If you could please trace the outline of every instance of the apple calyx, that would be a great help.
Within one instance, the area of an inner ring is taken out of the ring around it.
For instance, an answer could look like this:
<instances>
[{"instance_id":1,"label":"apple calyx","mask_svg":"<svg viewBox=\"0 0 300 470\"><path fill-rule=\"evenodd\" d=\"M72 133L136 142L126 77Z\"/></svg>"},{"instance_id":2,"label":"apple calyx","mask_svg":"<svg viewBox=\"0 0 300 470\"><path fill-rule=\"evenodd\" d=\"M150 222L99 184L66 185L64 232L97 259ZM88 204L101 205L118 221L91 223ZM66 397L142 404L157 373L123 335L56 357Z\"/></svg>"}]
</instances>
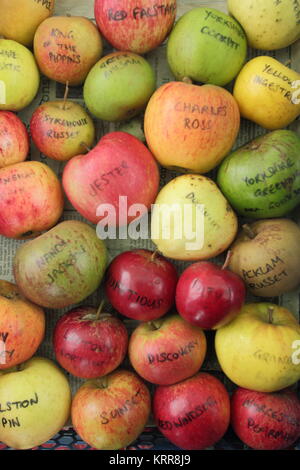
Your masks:
<instances>
[{"instance_id":1,"label":"apple calyx","mask_svg":"<svg viewBox=\"0 0 300 470\"><path fill-rule=\"evenodd\" d=\"M244 224L242 227L242 228L244 232L250 239L254 239L256 236L255 232L253 230L248 224Z\"/></svg>"},{"instance_id":2,"label":"apple calyx","mask_svg":"<svg viewBox=\"0 0 300 470\"><path fill-rule=\"evenodd\" d=\"M222 270L228 269L227 268L228 266L233 253L232 252L231 250L228 250L224 263L221 269Z\"/></svg>"},{"instance_id":3,"label":"apple calyx","mask_svg":"<svg viewBox=\"0 0 300 470\"><path fill-rule=\"evenodd\" d=\"M273 324L273 320L274 308L273 306L268 306L268 322L269 324Z\"/></svg>"}]
</instances>

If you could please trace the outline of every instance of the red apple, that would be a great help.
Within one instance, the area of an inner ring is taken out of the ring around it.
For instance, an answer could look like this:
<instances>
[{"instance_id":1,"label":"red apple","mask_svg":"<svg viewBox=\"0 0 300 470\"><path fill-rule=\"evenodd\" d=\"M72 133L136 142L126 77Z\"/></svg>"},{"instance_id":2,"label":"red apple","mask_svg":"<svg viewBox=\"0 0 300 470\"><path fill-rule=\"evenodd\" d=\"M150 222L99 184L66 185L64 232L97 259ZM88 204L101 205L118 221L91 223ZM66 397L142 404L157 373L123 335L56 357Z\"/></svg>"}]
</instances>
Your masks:
<instances>
[{"instance_id":1,"label":"red apple","mask_svg":"<svg viewBox=\"0 0 300 470\"><path fill-rule=\"evenodd\" d=\"M113 46L113 47L122 51L128 51L143 54L157 47L165 38L171 29L176 17L176 0L170 0L165 4L160 4L153 0L95 0L95 18L101 32Z\"/></svg>"},{"instance_id":2,"label":"red apple","mask_svg":"<svg viewBox=\"0 0 300 470\"><path fill-rule=\"evenodd\" d=\"M243 442L254 449L263 450L277 450L286 448L292 445L300 436L300 402L296 392L291 389L285 389L275 393L270 393L258 392L242 388L238 388L233 394L231 398L231 423L235 432Z\"/></svg>"},{"instance_id":3,"label":"red apple","mask_svg":"<svg viewBox=\"0 0 300 470\"><path fill-rule=\"evenodd\" d=\"M204 360L206 353L206 339L205 335L201 329L191 325L178 315L171 315L152 322L140 324L133 332L129 344L129 358L132 365L138 374L149 382L160 385L170 385L183 380L195 374L200 368Z\"/></svg>"},{"instance_id":4,"label":"red apple","mask_svg":"<svg viewBox=\"0 0 300 470\"><path fill-rule=\"evenodd\" d=\"M94 378L103 376L111 372L119 366L127 353L128 339L127 329L121 321L110 314L102 313L98 310L92 307L79 307L69 311L60 318L56 324L53 337L54 349L57 360L62 367L75 376L83 378Z\"/></svg>"},{"instance_id":5,"label":"red apple","mask_svg":"<svg viewBox=\"0 0 300 470\"><path fill-rule=\"evenodd\" d=\"M176 290L176 306L179 314L188 321L193 324L205 329L217 329L231 321L238 313L242 307L245 301L246 291L244 282L239 276L226 269L230 256L230 251L222 268L211 262L200 262L190 265L182 274L179 279Z\"/></svg>"},{"instance_id":6,"label":"red apple","mask_svg":"<svg viewBox=\"0 0 300 470\"><path fill-rule=\"evenodd\" d=\"M141 321L148 321L156 319L160 317L170 310L174 303L176 285L178 278L177 272L173 264L163 257L154 252L143 249L136 249L138 250L127 251L120 254L112 261L108 269L105 282L105 292L110 302L116 310L127 317Z\"/></svg>"},{"instance_id":7,"label":"red apple","mask_svg":"<svg viewBox=\"0 0 300 470\"><path fill-rule=\"evenodd\" d=\"M165 437L178 447L188 450L201 450L213 445L221 439L225 433L229 425L230 419L230 402L228 393L222 383L213 376L207 373L199 373L194 376L182 382L173 385L165 386L159 386L154 393L153 402L153 414L158 427Z\"/></svg>"},{"instance_id":8,"label":"red apple","mask_svg":"<svg viewBox=\"0 0 300 470\"><path fill-rule=\"evenodd\" d=\"M111 132L102 137L94 149L85 155L79 155L71 159L67 164L63 173L63 186L70 201L80 214L94 224L102 220L104 213L100 215L97 210L101 204L108 204L116 210L116 217L113 223L119 225L125 225L136 218L136 214L127 216L121 209L121 218L119 214L120 197L125 197L128 209L132 204L143 204L140 215L145 214L155 199L159 186L159 170L154 158L148 149L135 136L122 132ZM124 221L119 219L125 217Z\"/></svg>"},{"instance_id":9,"label":"red apple","mask_svg":"<svg viewBox=\"0 0 300 470\"><path fill-rule=\"evenodd\" d=\"M0 234L10 238L23 239L35 236L55 225L62 214L64 202L62 187L55 173L46 165L40 162L34 161L25 161L0 169Z\"/></svg>"},{"instance_id":10,"label":"red apple","mask_svg":"<svg viewBox=\"0 0 300 470\"><path fill-rule=\"evenodd\" d=\"M0 168L13 164L21 162L25 160L29 151L29 137L25 126L21 120L12 112L6 111L0 111Z\"/></svg>"},{"instance_id":11,"label":"red apple","mask_svg":"<svg viewBox=\"0 0 300 470\"><path fill-rule=\"evenodd\" d=\"M74 428L82 439L94 448L101 450L117 450L126 446L133 442L143 430L149 418L151 402L150 394L147 388L140 378L135 373L125 370L118 370L105 377L87 381L76 393L72 403L71 415Z\"/></svg>"}]
</instances>

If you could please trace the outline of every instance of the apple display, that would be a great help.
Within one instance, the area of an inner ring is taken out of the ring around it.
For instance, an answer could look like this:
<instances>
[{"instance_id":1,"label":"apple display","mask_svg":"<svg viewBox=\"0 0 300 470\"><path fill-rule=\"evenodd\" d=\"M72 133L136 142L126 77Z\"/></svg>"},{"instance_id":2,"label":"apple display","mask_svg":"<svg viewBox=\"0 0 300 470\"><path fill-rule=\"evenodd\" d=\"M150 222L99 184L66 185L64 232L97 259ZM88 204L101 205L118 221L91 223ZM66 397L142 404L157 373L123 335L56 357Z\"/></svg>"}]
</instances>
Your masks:
<instances>
[{"instance_id":1,"label":"apple display","mask_svg":"<svg viewBox=\"0 0 300 470\"><path fill-rule=\"evenodd\" d=\"M95 18L101 32L112 45L115 48L124 51L130 51L140 54L144 54L159 46L163 41L171 29L175 20L176 14L176 0L170 0L165 4L159 4L154 0L120 0L116 2L113 0L95 0Z\"/></svg>"},{"instance_id":2,"label":"apple display","mask_svg":"<svg viewBox=\"0 0 300 470\"><path fill-rule=\"evenodd\" d=\"M139 435L143 430L148 420L150 413L151 401L150 394L146 386L143 382L135 373L124 370L118 370L102 378L89 380L79 388L73 399L71 413L73 425L76 431L83 440L93 447L99 450L117 450L125 447L132 443Z\"/></svg>"},{"instance_id":3,"label":"apple display","mask_svg":"<svg viewBox=\"0 0 300 470\"><path fill-rule=\"evenodd\" d=\"M6 39L0 39L0 110L19 111L23 109L31 103L37 94L40 82L40 74L32 52L21 44L15 41Z\"/></svg>"},{"instance_id":4,"label":"apple display","mask_svg":"<svg viewBox=\"0 0 300 470\"><path fill-rule=\"evenodd\" d=\"M16 285L0 279L0 370L6 370L26 361L34 355L44 338L45 330L45 314L41 308L33 304L21 295Z\"/></svg>"},{"instance_id":5,"label":"apple display","mask_svg":"<svg viewBox=\"0 0 300 470\"><path fill-rule=\"evenodd\" d=\"M251 303L244 305L238 316L228 324L218 329L215 338L215 349L221 368L228 378L237 385L244 388L261 392L273 392L281 390L294 384L300 379L300 364L297 357L297 344L300 344L300 327L295 316L287 309L271 303Z\"/></svg>"},{"instance_id":6,"label":"apple display","mask_svg":"<svg viewBox=\"0 0 300 470\"><path fill-rule=\"evenodd\" d=\"M201 262L195 263L186 268L179 279L176 290L176 306L179 314L187 321L201 328L208 329L217 329L231 321L239 312L245 301L246 293L245 284L239 276L227 269L231 254L229 251L226 261L222 267L210 262Z\"/></svg>"},{"instance_id":7,"label":"apple display","mask_svg":"<svg viewBox=\"0 0 300 470\"><path fill-rule=\"evenodd\" d=\"M258 392L242 388L238 388L233 394L231 398L231 423L235 432L240 439L251 448L259 450L281 450L289 447L297 441L300 436L300 402L296 392L290 389L286 389L278 392L268 393Z\"/></svg>"},{"instance_id":8,"label":"apple display","mask_svg":"<svg viewBox=\"0 0 300 470\"><path fill-rule=\"evenodd\" d=\"M247 51L247 42L245 33L239 23L233 18L218 10L206 7L194 8L184 14L177 22L170 35L167 45L167 57L169 65L177 80L182 80L185 76L197 82L208 83L216 85L224 86L234 79L240 70L246 59Z\"/></svg>"},{"instance_id":9,"label":"apple display","mask_svg":"<svg viewBox=\"0 0 300 470\"><path fill-rule=\"evenodd\" d=\"M53 16L43 21L37 29L34 38L34 54L41 72L47 77L51 79L64 84L68 83L72 86L76 86L82 84L90 70L101 57L103 50L102 40L98 30L92 21L87 18L79 16Z\"/></svg>"},{"instance_id":10,"label":"apple display","mask_svg":"<svg viewBox=\"0 0 300 470\"><path fill-rule=\"evenodd\" d=\"M223 88L209 84L200 86L174 81L160 86L155 92L150 99L145 112L144 128L147 144L157 160L162 166L182 172L199 173L206 173L217 166L233 147L239 131L240 123L240 113L237 103L231 94Z\"/></svg>"},{"instance_id":11,"label":"apple display","mask_svg":"<svg viewBox=\"0 0 300 470\"><path fill-rule=\"evenodd\" d=\"M206 353L206 339L205 335L201 329L188 323L177 314L172 314L154 321L140 324L133 332L130 338L129 347L129 358L132 365L139 375L149 382L159 385L171 385L192 376L199 371L203 363Z\"/></svg>"},{"instance_id":12,"label":"apple display","mask_svg":"<svg viewBox=\"0 0 300 470\"><path fill-rule=\"evenodd\" d=\"M207 373L198 373L192 377L173 385L165 386L160 386L155 390L153 400L153 413L155 421L159 429L165 437L175 445L183 449L190 450L203 450L217 443L224 435L229 425L230 417L230 404L229 395L224 386L219 380L212 375Z\"/></svg>"},{"instance_id":13,"label":"apple display","mask_svg":"<svg viewBox=\"0 0 300 470\"><path fill-rule=\"evenodd\" d=\"M300 259L300 228L296 223L288 219L270 219L259 221L244 225L237 238L230 249L232 254L229 263L229 269L241 277L244 281L249 291L253 294L260 297L275 297L291 291L297 288L300 283L300 273L298 260Z\"/></svg>"},{"instance_id":14,"label":"apple display","mask_svg":"<svg viewBox=\"0 0 300 470\"><path fill-rule=\"evenodd\" d=\"M122 202L120 198L125 198L128 209L134 204L144 205L138 211L140 216L144 215L150 208L156 197L159 187L159 171L155 159L145 145L132 135L122 132L111 132L102 137L96 146L85 155L79 155L71 159L64 168L63 175L63 186L68 198L77 211L88 220L95 224L101 221L105 225L107 204L115 210L115 221L110 219L110 225L116 225L125 226L137 217L135 210L132 214L119 207Z\"/></svg>"},{"instance_id":15,"label":"apple display","mask_svg":"<svg viewBox=\"0 0 300 470\"><path fill-rule=\"evenodd\" d=\"M178 278L176 269L172 263L156 252L143 249L138 249L130 251L126 251L116 256L109 266L106 274L105 283L105 292L110 302L117 311L126 317L142 321L148 321L156 319L162 316L170 310L174 303L176 285Z\"/></svg>"},{"instance_id":16,"label":"apple display","mask_svg":"<svg viewBox=\"0 0 300 470\"><path fill-rule=\"evenodd\" d=\"M34 357L16 368L4 372L0 377L0 397L1 409L0 432L0 440L8 446L17 449L30 449L44 443L54 436L66 423L70 415L71 399L71 391L67 378L55 364L48 359L40 357Z\"/></svg>"},{"instance_id":17,"label":"apple display","mask_svg":"<svg viewBox=\"0 0 300 470\"><path fill-rule=\"evenodd\" d=\"M64 202L63 193L61 184L53 170L45 164L37 161L26 161L5 167L0 169L0 234L10 238L21 239L31 238L36 236L55 225L62 214Z\"/></svg>"},{"instance_id":18,"label":"apple display","mask_svg":"<svg viewBox=\"0 0 300 470\"><path fill-rule=\"evenodd\" d=\"M6 166L24 161L27 157L29 152L29 136L25 126L18 116L9 111L0 111L0 169Z\"/></svg>"},{"instance_id":19,"label":"apple display","mask_svg":"<svg viewBox=\"0 0 300 470\"><path fill-rule=\"evenodd\" d=\"M127 352L128 340L128 335L126 327L120 320L108 313L102 312L102 303L98 309L84 306L75 308L61 316L56 325L54 330L53 337L54 350L56 359L62 367L75 376L88 379L100 377L108 374L118 367L122 362Z\"/></svg>"},{"instance_id":20,"label":"apple display","mask_svg":"<svg viewBox=\"0 0 300 470\"><path fill-rule=\"evenodd\" d=\"M84 100L89 111L99 119L113 122L118 121L127 120L137 115L146 107L148 101L155 90L156 86L155 72L149 62L141 56L130 52L114 52L105 56L95 64L89 73L84 84Z\"/></svg>"},{"instance_id":21,"label":"apple display","mask_svg":"<svg viewBox=\"0 0 300 470\"><path fill-rule=\"evenodd\" d=\"M98 287L103 277L107 261L107 251L103 241L98 238L94 229L85 223L74 220L69 220L60 223L47 232L32 240L27 242L19 247L16 252L13 263L13 269L16 282L20 290L26 298L39 305L49 308L62 308L80 302L95 291Z\"/></svg>"}]
</instances>

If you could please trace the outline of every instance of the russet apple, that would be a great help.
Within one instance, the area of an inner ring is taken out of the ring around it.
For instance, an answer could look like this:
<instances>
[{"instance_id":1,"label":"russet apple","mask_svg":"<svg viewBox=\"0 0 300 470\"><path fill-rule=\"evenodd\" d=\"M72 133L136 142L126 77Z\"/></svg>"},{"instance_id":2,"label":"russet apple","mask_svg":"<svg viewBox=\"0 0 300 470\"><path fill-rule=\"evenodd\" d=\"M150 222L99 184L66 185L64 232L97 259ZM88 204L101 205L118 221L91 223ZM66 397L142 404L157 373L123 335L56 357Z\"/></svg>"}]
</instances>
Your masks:
<instances>
[{"instance_id":1,"label":"russet apple","mask_svg":"<svg viewBox=\"0 0 300 470\"><path fill-rule=\"evenodd\" d=\"M0 280L0 370L8 369L26 361L32 357L40 345L44 337L45 329L45 315L42 309L29 301L21 295L17 286L4 280Z\"/></svg>"},{"instance_id":2,"label":"russet apple","mask_svg":"<svg viewBox=\"0 0 300 470\"><path fill-rule=\"evenodd\" d=\"M29 136L25 126L21 120L14 113L7 111L0 111L0 169L6 166L24 161L26 159L29 152Z\"/></svg>"},{"instance_id":3,"label":"russet apple","mask_svg":"<svg viewBox=\"0 0 300 470\"><path fill-rule=\"evenodd\" d=\"M231 149L239 132L240 122L240 115L237 103L231 94L226 90L218 86L210 85L198 86L180 82L171 82L163 85L157 89L150 99L146 109L144 127L147 144L159 163L163 166L169 168L174 168L182 172L199 173L206 173L218 165Z\"/></svg>"},{"instance_id":4,"label":"russet apple","mask_svg":"<svg viewBox=\"0 0 300 470\"><path fill-rule=\"evenodd\" d=\"M5 372L0 377L0 402L1 406L0 429L0 440L7 445L15 449L30 449L44 443L55 435L65 425L70 414L71 400L71 390L67 378L55 364L48 359L40 357L34 357L16 368Z\"/></svg>"},{"instance_id":5,"label":"russet apple","mask_svg":"<svg viewBox=\"0 0 300 470\"><path fill-rule=\"evenodd\" d=\"M53 170L45 164L37 161L25 161L0 169L0 234L7 237L19 239L33 237L55 225L62 214L64 202L63 193L61 184Z\"/></svg>"},{"instance_id":6,"label":"russet apple","mask_svg":"<svg viewBox=\"0 0 300 470\"><path fill-rule=\"evenodd\" d=\"M295 316L287 309L271 303L253 303L244 305L237 317L228 324L218 329L215 338L215 347L218 360L223 371L230 380L241 387L261 392L274 392L290 386L297 382L300 378L300 363L294 356L298 354L295 345L300 344L300 327Z\"/></svg>"},{"instance_id":7,"label":"russet apple","mask_svg":"<svg viewBox=\"0 0 300 470\"><path fill-rule=\"evenodd\" d=\"M130 338L129 347L129 358L132 365L139 375L149 382L159 385L170 385L176 383L194 375L201 367L206 354L206 337L202 330L198 327L191 325L178 315L173 314L154 321L140 324L133 332Z\"/></svg>"},{"instance_id":8,"label":"russet apple","mask_svg":"<svg viewBox=\"0 0 300 470\"><path fill-rule=\"evenodd\" d=\"M144 54L157 47L165 38L171 29L176 17L176 0L170 0L165 4L159 4L154 0L118 0L117 2L113 0L95 0L95 18L101 32L112 45L115 48L124 51L130 51L140 54Z\"/></svg>"},{"instance_id":9,"label":"russet apple","mask_svg":"<svg viewBox=\"0 0 300 470\"><path fill-rule=\"evenodd\" d=\"M31 119L30 126L31 136L37 148L46 156L55 160L64 161L86 151L87 148L93 145L95 134L95 128L92 120L83 107L77 103L71 101L63 100L61 101L54 101L45 103L39 106L34 112Z\"/></svg>"},{"instance_id":10,"label":"russet apple","mask_svg":"<svg viewBox=\"0 0 300 470\"><path fill-rule=\"evenodd\" d=\"M103 49L102 40L97 28L90 20L84 17L76 16L56 16L45 19L39 26L36 31L34 38L34 53L41 72L50 79L63 83L68 83L73 86L82 84L90 70L96 62L100 59Z\"/></svg>"},{"instance_id":11,"label":"russet apple","mask_svg":"<svg viewBox=\"0 0 300 470\"><path fill-rule=\"evenodd\" d=\"M107 313L101 311L102 303L98 309L91 307L78 307L68 312L61 317L56 324L53 335L54 352L57 360L62 367L75 376L83 378L95 378L103 376L111 372L121 364L127 352L128 340L128 334L125 325L117 318Z\"/></svg>"},{"instance_id":12,"label":"russet apple","mask_svg":"<svg viewBox=\"0 0 300 470\"><path fill-rule=\"evenodd\" d=\"M125 447L132 443L144 429L150 415L151 399L148 389L141 379L134 372L123 370L117 370L107 376L100 378L88 381L80 387L74 397L71 410L72 422L76 431L83 440L93 447L99 450L117 450Z\"/></svg>"},{"instance_id":13,"label":"russet apple","mask_svg":"<svg viewBox=\"0 0 300 470\"><path fill-rule=\"evenodd\" d=\"M95 224L102 220L101 205L110 204L116 211L116 224L125 225L136 218L136 214L132 215L128 214L128 218L124 215L126 221L121 221L119 215L119 197L126 197L128 209L132 204L143 204L140 215L146 213L155 199L159 186L159 171L155 160L147 147L132 135L122 132L111 132L102 137L96 146L87 155L79 155L71 159L64 169L62 182L67 197L78 212L91 222Z\"/></svg>"},{"instance_id":14,"label":"russet apple","mask_svg":"<svg viewBox=\"0 0 300 470\"><path fill-rule=\"evenodd\" d=\"M199 373L179 383L167 386L160 386L155 389L153 400L153 413L155 421L162 434L174 444L182 449L191 450L201 450L213 445L219 441L225 433L229 425L230 417L230 406L229 395L224 386L219 380L212 375L207 373Z\"/></svg>"}]
</instances>

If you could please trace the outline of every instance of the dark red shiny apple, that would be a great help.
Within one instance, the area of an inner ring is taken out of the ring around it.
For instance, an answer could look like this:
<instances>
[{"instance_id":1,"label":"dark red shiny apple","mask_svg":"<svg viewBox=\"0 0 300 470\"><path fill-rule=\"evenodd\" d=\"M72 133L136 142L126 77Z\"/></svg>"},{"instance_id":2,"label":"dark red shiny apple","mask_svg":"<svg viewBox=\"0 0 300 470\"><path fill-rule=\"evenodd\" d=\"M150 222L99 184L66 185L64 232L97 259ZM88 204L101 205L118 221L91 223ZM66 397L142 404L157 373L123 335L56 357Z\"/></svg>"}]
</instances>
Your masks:
<instances>
[{"instance_id":1,"label":"dark red shiny apple","mask_svg":"<svg viewBox=\"0 0 300 470\"><path fill-rule=\"evenodd\" d=\"M83 378L94 378L101 377L109 373L118 367L122 362L127 352L128 340L128 334L125 325L118 319L107 313L101 313L92 307L80 307L71 310L62 316L58 321L55 328L53 337L54 349L57 360L62 367L75 376Z\"/></svg>"},{"instance_id":2,"label":"dark red shiny apple","mask_svg":"<svg viewBox=\"0 0 300 470\"><path fill-rule=\"evenodd\" d=\"M105 284L105 292L110 302L117 311L127 317L141 321L148 321L156 319L164 315L173 306L175 299L175 291L178 278L177 272L173 264L155 252L141 249L131 251L127 251L119 255L113 260L108 269Z\"/></svg>"},{"instance_id":3,"label":"dark red shiny apple","mask_svg":"<svg viewBox=\"0 0 300 470\"><path fill-rule=\"evenodd\" d=\"M211 262L198 262L191 265L183 272L179 279L176 290L176 306L179 314L186 320L195 325L205 329L217 329L231 321L239 312L245 301L246 291L244 282L240 277L226 268L229 261L230 253L223 267L221 267Z\"/></svg>"},{"instance_id":4,"label":"dark red shiny apple","mask_svg":"<svg viewBox=\"0 0 300 470\"><path fill-rule=\"evenodd\" d=\"M229 395L224 386L218 379L207 373L198 373L192 377L173 385L165 386L159 386L154 393L153 402L153 413L156 423L162 434L174 444L182 449L191 450L201 450L213 445L221 439L225 433L229 425L230 417L230 402Z\"/></svg>"},{"instance_id":5,"label":"dark red shiny apple","mask_svg":"<svg viewBox=\"0 0 300 470\"><path fill-rule=\"evenodd\" d=\"M285 389L275 393L266 393L253 391L242 388L238 388L233 394L231 400L231 423L234 430L238 437L246 444L254 449L261 450L277 450L286 448L292 445L300 436L300 402L296 393L290 389Z\"/></svg>"}]
</instances>

